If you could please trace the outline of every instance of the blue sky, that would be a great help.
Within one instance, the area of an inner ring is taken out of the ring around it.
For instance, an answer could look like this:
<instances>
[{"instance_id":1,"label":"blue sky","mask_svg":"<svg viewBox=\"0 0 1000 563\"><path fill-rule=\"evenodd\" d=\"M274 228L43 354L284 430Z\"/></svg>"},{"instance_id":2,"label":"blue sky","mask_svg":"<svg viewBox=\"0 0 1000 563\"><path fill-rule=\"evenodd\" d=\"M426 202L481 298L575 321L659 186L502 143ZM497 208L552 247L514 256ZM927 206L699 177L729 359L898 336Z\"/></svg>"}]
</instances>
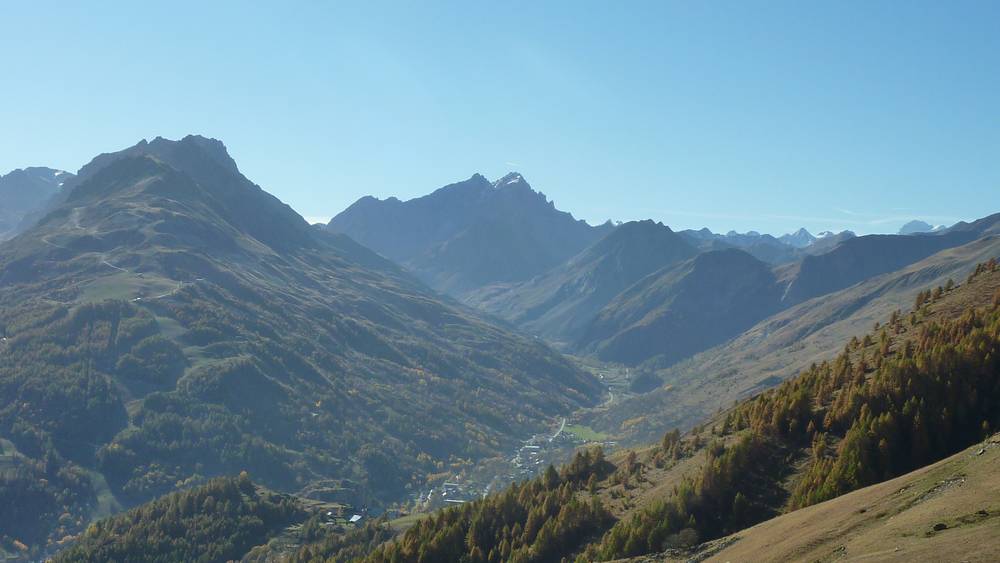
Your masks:
<instances>
[{"instance_id":1,"label":"blue sky","mask_svg":"<svg viewBox=\"0 0 1000 563\"><path fill-rule=\"evenodd\" d=\"M246 175L309 217L330 217L363 195L414 197L479 172L493 179L515 169L564 209L590 221L654 218L674 227L783 233L797 228L892 232L911 217L944 224L1000 211L1000 2L454 2L274 3L176 2L9 2L0 4L0 171L36 164L75 170L96 154L122 148L142 139L198 133L222 139Z\"/></svg>"}]
</instances>

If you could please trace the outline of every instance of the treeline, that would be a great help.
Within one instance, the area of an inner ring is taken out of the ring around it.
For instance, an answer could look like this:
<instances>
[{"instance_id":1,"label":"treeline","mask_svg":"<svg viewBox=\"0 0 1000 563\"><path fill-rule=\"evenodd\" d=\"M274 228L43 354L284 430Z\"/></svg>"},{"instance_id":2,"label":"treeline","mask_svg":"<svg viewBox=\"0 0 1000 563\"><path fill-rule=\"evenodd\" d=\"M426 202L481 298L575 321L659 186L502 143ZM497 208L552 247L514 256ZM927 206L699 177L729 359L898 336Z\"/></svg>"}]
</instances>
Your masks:
<instances>
[{"instance_id":1,"label":"treeline","mask_svg":"<svg viewBox=\"0 0 1000 563\"><path fill-rule=\"evenodd\" d=\"M304 513L298 503L289 497L258 490L244 473L235 478L217 478L195 489L174 493L119 515L92 524L75 545L56 556L54 562L144 562L222 562L239 559L251 549L295 521L304 518Z\"/></svg>"},{"instance_id":2,"label":"treeline","mask_svg":"<svg viewBox=\"0 0 1000 563\"><path fill-rule=\"evenodd\" d=\"M611 467L600 448L578 453L572 462L558 472L551 465L539 478L512 486L501 493L429 516L412 527L397 541L381 546L365 560L372 562L414 562L465 561L470 563L499 562L556 561L574 552L589 539L603 532L612 519L596 495L590 495L589 501L577 493L589 483L603 477Z\"/></svg>"}]
</instances>

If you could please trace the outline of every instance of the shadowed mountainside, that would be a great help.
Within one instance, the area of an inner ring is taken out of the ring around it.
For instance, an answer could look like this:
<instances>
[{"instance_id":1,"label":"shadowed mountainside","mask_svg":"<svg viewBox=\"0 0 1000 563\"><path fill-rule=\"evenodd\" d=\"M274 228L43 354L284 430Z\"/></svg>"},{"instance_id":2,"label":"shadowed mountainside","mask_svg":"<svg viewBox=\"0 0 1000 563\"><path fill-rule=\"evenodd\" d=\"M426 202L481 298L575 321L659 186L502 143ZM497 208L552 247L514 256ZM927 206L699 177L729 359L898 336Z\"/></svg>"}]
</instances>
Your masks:
<instances>
[{"instance_id":1,"label":"shadowed mountainside","mask_svg":"<svg viewBox=\"0 0 1000 563\"><path fill-rule=\"evenodd\" d=\"M611 224L593 227L556 208L542 193L534 191L520 174L512 173L492 183L478 173L465 181L445 186L426 196L405 201L392 198L381 200L368 196L359 200L332 219L328 226L331 231L347 234L362 244L408 268L435 289L457 296L491 283L523 281L543 272L565 261L612 230Z\"/></svg>"},{"instance_id":2,"label":"shadowed mountainside","mask_svg":"<svg viewBox=\"0 0 1000 563\"><path fill-rule=\"evenodd\" d=\"M654 271L692 257L697 251L667 227L652 221L623 223L608 235L562 265L522 283L500 286L489 286L466 297L466 302L506 319L528 331L556 341L572 341L578 338L597 313L621 292Z\"/></svg>"},{"instance_id":3,"label":"shadowed mountainside","mask_svg":"<svg viewBox=\"0 0 1000 563\"><path fill-rule=\"evenodd\" d=\"M15 170L0 177L0 241L10 237L20 230L27 227L24 223L26 218L43 208L51 198L57 194L65 183L73 178L72 174L58 170L42 167L31 167Z\"/></svg>"}]
</instances>

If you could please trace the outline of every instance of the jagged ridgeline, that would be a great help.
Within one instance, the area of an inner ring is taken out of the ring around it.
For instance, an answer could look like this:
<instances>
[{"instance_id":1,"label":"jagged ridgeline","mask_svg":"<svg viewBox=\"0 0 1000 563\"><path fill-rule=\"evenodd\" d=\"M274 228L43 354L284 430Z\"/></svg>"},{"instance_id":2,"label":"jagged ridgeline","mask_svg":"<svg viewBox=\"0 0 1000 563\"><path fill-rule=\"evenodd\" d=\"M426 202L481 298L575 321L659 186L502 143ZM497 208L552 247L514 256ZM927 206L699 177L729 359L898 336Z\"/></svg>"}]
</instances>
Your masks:
<instances>
[{"instance_id":1,"label":"jagged ridgeline","mask_svg":"<svg viewBox=\"0 0 1000 563\"><path fill-rule=\"evenodd\" d=\"M312 227L288 207L244 177L219 141L189 136L178 142L159 139L95 159L67 184L37 225L0 246L0 537L6 551L29 553L80 532L91 519L220 475L248 470L256 481L279 491L319 493L358 505L374 506L400 498L408 486L449 465L499 454L559 416L599 401L600 384L538 341L520 337L441 299L398 267L342 235Z\"/></svg>"}]
</instances>

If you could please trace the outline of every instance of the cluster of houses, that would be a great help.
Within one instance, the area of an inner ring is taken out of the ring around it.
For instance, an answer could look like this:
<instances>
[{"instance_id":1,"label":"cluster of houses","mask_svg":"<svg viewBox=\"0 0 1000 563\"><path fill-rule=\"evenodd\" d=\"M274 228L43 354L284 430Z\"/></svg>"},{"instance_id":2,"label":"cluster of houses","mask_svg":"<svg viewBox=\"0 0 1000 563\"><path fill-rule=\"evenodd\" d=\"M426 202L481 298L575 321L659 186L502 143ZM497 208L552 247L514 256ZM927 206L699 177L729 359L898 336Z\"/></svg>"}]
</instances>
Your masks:
<instances>
[{"instance_id":1,"label":"cluster of houses","mask_svg":"<svg viewBox=\"0 0 1000 563\"><path fill-rule=\"evenodd\" d=\"M446 506L465 503L479 497L482 493L472 485L455 482L445 482L438 486L430 488L427 492L414 493L410 498L419 511L432 510Z\"/></svg>"},{"instance_id":2,"label":"cluster of houses","mask_svg":"<svg viewBox=\"0 0 1000 563\"><path fill-rule=\"evenodd\" d=\"M447 506L460 504L485 496L492 490L499 490L512 483L529 479L541 473L550 464L558 466L567 461L577 446L585 442L572 433L565 431L567 421L563 420L558 430L553 434L539 434L522 443L509 459L491 467L487 474L474 472L470 475L464 473L425 491L413 492L409 498L409 504L414 512L427 512ZM615 442L603 442L605 446L613 447Z\"/></svg>"},{"instance_id":3,"label":"cluster of houses","mask_svg":"<svg viewBox=\"0 0 1000 563\"><path fill-rule=\"evenodd\" d=\"M353 511L349 505L343 504L334 504L329 506L323 515L324 525L345 527L361 525L368 515L367 507L363 507L357 512Z\"/></svg>"}]
</instances>

